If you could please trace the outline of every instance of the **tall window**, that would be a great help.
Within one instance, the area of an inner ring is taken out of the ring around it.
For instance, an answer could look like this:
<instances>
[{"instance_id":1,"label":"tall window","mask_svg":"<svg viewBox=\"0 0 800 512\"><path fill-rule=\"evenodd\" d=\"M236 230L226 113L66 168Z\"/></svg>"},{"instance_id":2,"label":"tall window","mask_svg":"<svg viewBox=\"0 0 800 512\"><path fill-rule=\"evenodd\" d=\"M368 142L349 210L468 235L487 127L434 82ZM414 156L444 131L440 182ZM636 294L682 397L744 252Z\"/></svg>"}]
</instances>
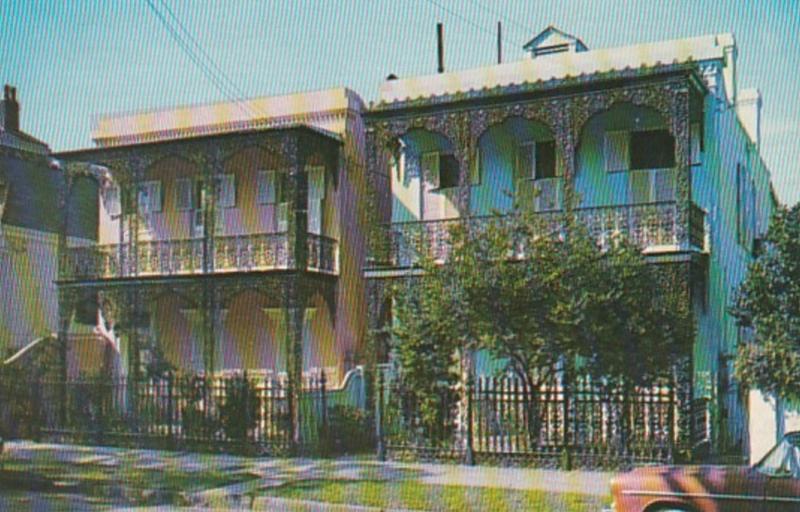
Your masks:
<instances>
[{"instance_id":1,"label":"tall window","mask_svg":"<svg viewBox=\"0 0 800 512\"><path fill-rule=\"evenodd\" d=\"M421 165L424 177L428 182L432 184L434 189L443 189L457 187L459 183L459 167L458 162L454 155L450 154L435 152L429 152L421 154Z\"/></svg>"},{"instance_id":2,"label":"tall window","mask_svg":"<svg viewBox=\"0 0 800 512\"><path fill-rule=\"evenodd\" d=\"M319 235L322 235L323 211L323 202L325 195L325 166L307 166L308 188L307 203L308 232Z\"/></svg>"},{"instance_id":3,"label":"tall window","mask_svg":"<svg viewBox=\"0 0 800 512\"><path fill-rule=\"evenodd\" d=\"M161 210L161 182L156 180L151 181L147 181L140 183L138 191L138 200L139 212L142 214L148 214L162 211Z\"/></svg>"},{"instance_id":4,"label":"tall window","mask_svg":"<svg viewBox=\"0 0 800 512\"><path fill-rule=\"evenodd\" d=\"M605 169L610 172L617 171L650 169L671 168L675 166L675 144L674 137L666 130L648 130L631 132L625 131L612 131L606 132L604 143L604 151Z\"/></svg>"},{"instance_id":5,"label":"tall window","mask_svg":"<svg viewBox=\"0 0 800 512\"><path fill-rule=\"evenodd\" d=\"M234 208L236 200L235 185L235 175L231 174L226 174L219 177L217 188L217 207L222 208Z\"/></svg>"},{"instance_id":6,"label":"tall window","mask_svg":"<svg viewBox=\"0 0 800 512\"><path fill-rule=\"evenodd\" d=\"M528 141L519 145L517 155L517 171L519 179L543 179L556 177L555 141L551 140L549 141Z\"/></svg>"},{"instance_id":7,"label":"tall window","mask_svg":"<svg viewBox=\"0 0 800 512\"><path fill-rule=\"evenodd\" d=\"M175 190L175 198L176 208L181 211L193 210L194 206L194 196L195 192L193 179L176 179Z\"/></svg>"}]
</instances>

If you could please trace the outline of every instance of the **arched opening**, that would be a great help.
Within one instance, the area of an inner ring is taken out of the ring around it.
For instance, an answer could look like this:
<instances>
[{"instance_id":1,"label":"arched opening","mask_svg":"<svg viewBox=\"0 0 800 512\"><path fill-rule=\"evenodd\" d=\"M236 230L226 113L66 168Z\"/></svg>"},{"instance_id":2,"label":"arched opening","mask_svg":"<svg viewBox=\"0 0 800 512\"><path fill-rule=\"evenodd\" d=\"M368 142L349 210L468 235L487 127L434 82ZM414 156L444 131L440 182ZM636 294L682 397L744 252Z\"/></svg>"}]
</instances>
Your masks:
<instances>
[{"instance_id":1,"label":"arched opening","mask_svg":"<svg viewBox=\"0 0 800 512\"><path fill-rule=\"evenodd\" d=\"M581 205L586 207L597 206L651 203L675 200L676 188L675 155L675 141L666 122L658 112L651 108L625 103L615 105L609 109L594 116L587 122L582 131L577 152L577 170L574 187Z\"/></svg>"},{"instance_id":2,"label":"arched opening","mask_svg":"<svg viewBox=\"0 0 800 512\"><path fill-rule=\"evenodd\" d=\"M560 209L562 205L562 180L559 172L562 166L556 153L555 141L551 130L542 123L517 117L512 117L487 129L478 140L477 165L477 175L472 179L474 187L471 192L471 212L477 215L488 215L495 211L509 211L516 201L522 207L532 207L538 211Z\"/></svg>"},{"instance_id":3,"label":"arched opening","mask_svg":"<svg viewBox=\"0 0 800 512\"><path fill-rule=\"evenodd\" d=\"M458 217L457 199L459 178L459 166L452 143L443 135L422 129L413 129L398 139L398 146L391 161L392 222L402 222L422 220L438 220Z\"/></svg>"},{"instance_id":4,"label":"arched opening","mask_svg":"<svg viewBox=\"0 0 800 512\"><path fill-rule=\"evenodd\" d=\"M218 369L223 371L238 370L246 370L252 373L285 372L287 368L287 317L285 309L276 301L254 290L245 290L232 298L227 308L221 311L221 331L218 335L219 343Z\"/></svg>"},{"instance_id":5,"label":"arched opening","mask_svg":"<svg viewBox=\"0 0 800 512\"><path fill-rule=\"evenodd\" d=\"M150 340L143 340L142 346L147 354L143 363L157 369L173 369L181 371L198 372L205 370L205 363L203 338L203 315L200 307L177 293L166 293L153 300L150 310Z\"/></svg>"},{"instance_id":6,"label":"arched opening","mask_svg":"<svg viewBox=\"0 0 800 512\"><path fill-rule=\"evenodd\" d=\"M302 334L303 340L303 372L314 375L324 370L330 383L338 382L343 365L341 356L343 352L336 344L335 330L329 306L321 294L317 293L310 298L304 311Z\"/></svg>"}]
</instances>

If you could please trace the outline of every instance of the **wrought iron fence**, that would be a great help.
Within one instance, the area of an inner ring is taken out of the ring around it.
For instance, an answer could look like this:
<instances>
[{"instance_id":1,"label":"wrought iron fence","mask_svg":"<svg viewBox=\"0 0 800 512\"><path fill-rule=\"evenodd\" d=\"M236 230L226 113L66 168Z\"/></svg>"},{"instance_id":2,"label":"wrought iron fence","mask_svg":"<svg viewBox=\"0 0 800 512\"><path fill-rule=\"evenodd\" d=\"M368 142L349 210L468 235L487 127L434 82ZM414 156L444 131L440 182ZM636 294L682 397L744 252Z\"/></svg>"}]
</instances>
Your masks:
<instances>
[{"instance_id":1,"label":"wrought iron fence","mask_svg":"<svg viewBox=\"0 0 800 512\"><path fill-rule=\"evenodd\" d=\"M290 386L287 381L269 376L253 376L243 373L223 376L195 374L184 375L168 373L162 376L137 380L124 378L111 379L102 377L73 379L67 381L39 378L20 380L7 374L0 375L0 400L4 407L0 423L1 434L7 437L52 438L91 443L151 445L167 448L184 448L288 454L296 450L318 452L327 443L328 393L325 373L303 379L295 406L299 408L298 420L293 420Z\"/></svg>"},{"instance_id":2,"label":"wrought iron fence","mask_svg":"<svg viewBox=\"0 0 800 512\"><path fill-rule=\"evenodd\" d=\"M378 380L379 447L386 455L396 458L448 459L469 462L508 463L549 467L622 467L645 462L672 462L679 441L678 428L679 409L673 386L666 385L625 390L608 388L583 376L566 381L555 379L534 389L514 377L493 377L483 376L465 386L444 388L433 394L424 412L413 393L400 382Z\"/></svg>"}]
</instances>

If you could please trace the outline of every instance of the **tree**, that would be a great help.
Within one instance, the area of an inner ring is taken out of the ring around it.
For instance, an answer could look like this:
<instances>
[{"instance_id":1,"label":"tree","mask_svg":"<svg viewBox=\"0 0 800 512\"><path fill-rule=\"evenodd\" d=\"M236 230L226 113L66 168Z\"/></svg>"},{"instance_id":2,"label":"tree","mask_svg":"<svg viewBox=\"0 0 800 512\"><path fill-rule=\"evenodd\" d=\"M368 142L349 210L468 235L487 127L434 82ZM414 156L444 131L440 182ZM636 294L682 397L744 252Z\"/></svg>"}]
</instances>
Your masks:
<instances>
[{"instance_id":1,"label":"tree","mask_svg":"<svg viewBox=\"0 0 800 512\"><path fill-rule=\"evenodd\" d=\"M740 344L735 364L735 375L744 385L781 398L792 400L800 400L800 203L791 208L782 207L774 214L759 255L749 266L747 276L737 290L733 312L740 326L752 330L754 337L753 342Z\"/></svg>"},{"instance_id":2,"label":"tree","mask_svg":"<svg viewBox=\"0 0 800 512\"><path fill-rule=\"evenodd\" d=\"M411 286L399 287L395 294L395 352L406 379L419 395L427 393L431 379L439 381L444 373L453 381L454 354L482 348L507 365L507 370L516 375L527 390L537 390L559 369L572 369L579 363L582 370L611 386L649 384L670 374L676 359L687 352L693 338L689 299L678 291L658 286L657 271L646 262L639 249L620 237L603 246L567 214L554 219L521 210L507 216L497 216L479 225L458 224L449 231L451 250L443 263L422 258L423 275Z\"/></svg>"}]
</instances>

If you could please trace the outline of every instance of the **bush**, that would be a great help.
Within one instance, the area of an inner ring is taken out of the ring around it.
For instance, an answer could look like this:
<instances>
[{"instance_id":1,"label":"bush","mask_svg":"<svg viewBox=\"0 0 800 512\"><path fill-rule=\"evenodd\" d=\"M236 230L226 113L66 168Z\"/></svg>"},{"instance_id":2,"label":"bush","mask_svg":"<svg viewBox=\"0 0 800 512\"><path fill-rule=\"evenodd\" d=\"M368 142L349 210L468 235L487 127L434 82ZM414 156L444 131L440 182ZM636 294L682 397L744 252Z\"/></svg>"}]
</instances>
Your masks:
<instances>
[{"instance_id":1,"label":"bush","mask_svg":"<svg viewBox=\"0 0 800 512\"><path fill-rule=\"evenodd\" d=\"M248 430L256 427L257 411L257 401L254 387L244 376L236 376L226 381L225 399L220 408L220 422L226 438L231 441L246 441L248 437Z\"/></svg>"},{"instance_id":2,"label":"bush","mask_svg":"<svg viewBox=\"0 0 800 512\"><path fill-rule=\"evenodd\" d=\"M328 419L327 424L320 424L320 441L323 452L331 454L347 454L369 452L374 449L373 423L371 415L361 408L345 405L337 405L328 409Z\"/></svg>"}]
</instances>

